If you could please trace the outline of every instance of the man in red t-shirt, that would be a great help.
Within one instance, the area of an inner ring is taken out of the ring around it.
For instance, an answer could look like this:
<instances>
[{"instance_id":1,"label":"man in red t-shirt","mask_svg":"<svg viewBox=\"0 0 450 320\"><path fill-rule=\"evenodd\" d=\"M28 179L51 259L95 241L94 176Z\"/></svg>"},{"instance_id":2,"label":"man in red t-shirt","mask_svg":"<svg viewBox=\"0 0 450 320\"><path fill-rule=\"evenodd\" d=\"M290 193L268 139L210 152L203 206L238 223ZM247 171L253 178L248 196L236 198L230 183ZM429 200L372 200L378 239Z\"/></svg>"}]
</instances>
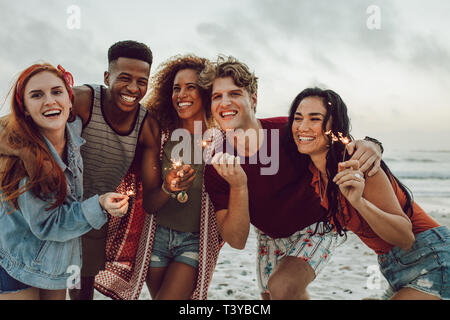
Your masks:
<instances>
[{"instance_id":1,"label":"man in red t-shirt","mask_svg":"<svg viewBox=\"0 0 450 320\"><path fill-rule=\"evenodd\" d=\"M325 213L320 204L320 199L311 186L311 174L307 167L307 159L301 156L294 159L290 157L279 139L286 127L287 118L283 117L264 119L257 119L255 114L257 101L257 78L249 71L247 66L233 58L220 57L212 70L205 70L200 76L200 85L212 88L212 98L211 111L216 121L225 132L222 146L225 153L219 152L215 154L210 164L205 167L205 186L214 205L219 229L222 238L234 248L244 249L249 232L250 223L255 226L258 237L258 279L263 299L305 299L309 298L306 288L328 262L331 255L338 242L338 236L335 231L327 232L320 222ZM361 169L372 168L369 174L374 174L378 169L381 153L375 143L360 140L349 145L349 154L357 149L352 158L361 160Z\"/></svg>"}]
</instances>

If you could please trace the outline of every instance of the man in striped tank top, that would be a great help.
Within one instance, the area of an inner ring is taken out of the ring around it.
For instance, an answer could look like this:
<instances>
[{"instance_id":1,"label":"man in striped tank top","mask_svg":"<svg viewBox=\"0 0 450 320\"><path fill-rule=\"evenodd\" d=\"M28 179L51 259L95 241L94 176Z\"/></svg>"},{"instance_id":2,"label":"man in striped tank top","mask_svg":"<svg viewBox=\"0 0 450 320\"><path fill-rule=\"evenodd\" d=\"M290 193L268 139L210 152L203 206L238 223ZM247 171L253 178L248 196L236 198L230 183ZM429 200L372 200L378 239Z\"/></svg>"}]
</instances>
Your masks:
<instances>
[{"instance_id":1,"label":"man in striped tank top","mask_svg":"<svg viewBox=\"0 0 450 320\"><path fill-rule=\"evenodd\" d=\"M83 126L82 137L86 140L86 144L81 148L85 171L83 184L85 197L95 194L103 194L105 190L112 191L116 189L127 172L135 156L136 150L142 147L155 146L152 131L154 126L154 120L146 116L146 109L138 103L146 95L152 60L152 51L144 44L133 41L121 41L112 45L108 52L108 70L104 74L104 83L106 87L102 85L85 85L74 88L74 107L78 115L82 118ZM92 300L94 291L94 280L97 273L104 268L106 258L105 253L107 227L105 227L95 232L90 232L82 237L83 251L83 264L81 272L81 288L70 290L70 296L72 300Z\"/></svg>"}]
</instances>

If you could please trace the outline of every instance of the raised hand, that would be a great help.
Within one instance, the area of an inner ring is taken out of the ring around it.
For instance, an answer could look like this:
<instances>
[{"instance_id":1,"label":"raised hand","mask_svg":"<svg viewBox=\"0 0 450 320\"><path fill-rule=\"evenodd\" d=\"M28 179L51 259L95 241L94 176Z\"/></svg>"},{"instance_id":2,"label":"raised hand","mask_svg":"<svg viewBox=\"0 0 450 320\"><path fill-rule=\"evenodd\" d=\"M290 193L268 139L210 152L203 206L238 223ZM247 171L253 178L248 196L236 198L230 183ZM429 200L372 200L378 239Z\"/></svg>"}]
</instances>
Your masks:
<instances>
[{"instance_id":1,"label":"raised hand","mask_svg":"<svg viewBox=\"0 0 450 320\"><path fill-rule=\"evenodd\" d=\"M246 186L247 182L247 178L246 174L240 164L240 158L226 153L218 152L220 153L215 154L211 161L212 165L221 177L228 182L231 188L240 187Z\"/></svg>"},{"instance_id":2,"label":"raised hand","mask_svg":"<svg viewBox=\"0 0 450 320\"><path fill-rule=\"evenodd\" d=\"M175 168L168 172L166 176L164 181L165 187L168 191L173 192L185 191L191 187L195 178L195 171L190 165L186 164L178 168Z\"/></svg>"},{"instance_id":3,"label":"raised hand","mask_svg":"<svg viewBox=\"0 0 450 320\"><path fill-rule=\"evenodd\" d=\"M361 200L365 185L364 175L360 169L358 160L350 160L348 161L339 163L339 171L336 175L333 180L339 187L340 190L343 195L350 203L355 208Z\"/></svg>"}]
</instances>

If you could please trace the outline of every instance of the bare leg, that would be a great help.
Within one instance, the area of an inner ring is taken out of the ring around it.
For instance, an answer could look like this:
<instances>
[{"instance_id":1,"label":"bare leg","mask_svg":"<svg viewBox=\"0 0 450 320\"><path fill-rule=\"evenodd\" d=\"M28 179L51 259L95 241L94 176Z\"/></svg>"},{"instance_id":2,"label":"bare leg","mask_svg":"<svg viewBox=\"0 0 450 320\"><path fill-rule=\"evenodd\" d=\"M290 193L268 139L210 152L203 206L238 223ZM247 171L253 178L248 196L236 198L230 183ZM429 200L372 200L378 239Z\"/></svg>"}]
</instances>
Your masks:
<instances>
[{"instance_id":1,"label":"bare leg","mask_svg":"<svg viewBox=\"0 0 450 320\"><path fill-rule=\"evenodd\" d=\"M93 300L94 292L94 287L95 277L81 277L81 289L70 289L69 291L70 299L73 300Z\"/></svg>"},{"instance_id":2,"label":"bare leg","mask_svg":"<svg viewBox=\"0 0 450 320\"><path fill-rule=\"evenodd\" d=\"M284 258L283 259L267 281L271 299L278 300L306 300L310 298L306 290L307 286L315 279L315 273L308 263L301 259L289 256Z\"/></svg>"},{"instance_id":3,"label":"bare leg","mask_svg":"<svg viewBox=\"0 0 450 320\"><path fill-rule=\"evenodd\" d=\"M401 289L394 294L390 299L391 300L440 300L440 298L436 296L429 294L410 288L406 287Z\"/></svg>"},{"instance_id":4,"label":"bare leg","mask_svg":"<svg viewBox=\"0 0 450 320\"><path fill-rule=\"evenodd\" d=\"M39 289L33 287L31 288L19 291L15 293L8 293L0 294L0 300L40 300L40 298Z\"/></svg>"},{"instance_id":5,"label":"bare leg","mask_svg":"<svg viewBox=\"0 0 450 320\"><path fill-rule=\"evenodd\" d=\"M152 299L156 299L156 297L161 287L165 274L167 270L167 267L150 267L147 274L146 283L151 295Z\"/></svg>"},{"instance_id":6,"label":"bare leg","mask_svg":"<svg viewBox=\"0 0 450 320\"><path fill-rule=\"evenodd\" d=\"M193 267L183 263L175 262L171 262L164 277L162 284L158 293L156 296L156 300L189 300L195 287L197 275L197 269Z\"/></svg>"},{"instance_id":7,"label":"bare leg","mask_svg":"<svg viewBox=\"0 0 450 320\"><path fill-rule=\"evenodd\" d=\"M50 290L40 289L40 299L43 300L66 300L66 289L60 290Z\"/></svg>"}]
</instances>

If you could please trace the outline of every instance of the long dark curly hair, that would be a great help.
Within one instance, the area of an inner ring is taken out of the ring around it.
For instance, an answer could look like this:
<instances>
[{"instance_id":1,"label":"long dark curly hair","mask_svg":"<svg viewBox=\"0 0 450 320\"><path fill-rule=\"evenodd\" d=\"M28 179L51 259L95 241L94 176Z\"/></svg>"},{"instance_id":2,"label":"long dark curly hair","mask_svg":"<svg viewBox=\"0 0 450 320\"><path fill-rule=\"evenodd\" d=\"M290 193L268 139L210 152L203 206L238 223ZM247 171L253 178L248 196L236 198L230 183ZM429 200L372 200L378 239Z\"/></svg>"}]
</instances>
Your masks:
<instances>
[{"instance_id":1,"label":"long dark curly hair","mask_svg":"<svg viewBox=\"0 0 450 320\"><path fill-rule=\"evenodd\" d=\"M210 63L208 59L189 54L190 55L177 55L160 64L155 75L151 78L150 85L151 90L149 96L145 98L142 104L149 110L149 114L159 122L161 129L172 131L180 126L178 115L172 104L172 95L174 78L179 70L190 69L196 70L198 74ZM203 108L205 109L207 119L211 119L210 103L211 105L210 91L198 86L202 101Z\"/></svg>"},{"instance_id":2,"label":"long dark curly hair","mask_svg":"<svg viewBox=\"0 0 450 320\"><path fill-rule=\"evenodd\" d=\"M327 132L327 123L331 117L331 132L328 136L334 135L336 137L342 136L354 140L350 133L351 128L346 105L338 94L331 90L325 90L317 88L308 88L299 93L292 102L289 113L288 125L288 129L283 141L290 155L295 160L303 156L299 153L293 137L291 129L298 106L303 99L313 96L321 98L324 105L327 111L323 123L323 132ZM346 219L340 214L341 210L339 197L340 191L338 185L332 181L338 171L338 163L342 162L345 146L341 141L334 141L328 137L329 147L326 157L326 170L328 181L326 193L328 201L328 213L322 218L326 232L332 231L334 226L338 234L342 236L346 233L345 224L350 220L350 216ZM413 199L410 190L398 180L388 167L384 161L381 161L381 167L387 175L392 183L396 182L404 193L407 200L403 210L411 217L413 213L412 207ZM345 161L350 158L346 152ZM348 210L349 214L352 211ZM349 205L346 200L347 206Z\"/></svg>"}]
</instances>

